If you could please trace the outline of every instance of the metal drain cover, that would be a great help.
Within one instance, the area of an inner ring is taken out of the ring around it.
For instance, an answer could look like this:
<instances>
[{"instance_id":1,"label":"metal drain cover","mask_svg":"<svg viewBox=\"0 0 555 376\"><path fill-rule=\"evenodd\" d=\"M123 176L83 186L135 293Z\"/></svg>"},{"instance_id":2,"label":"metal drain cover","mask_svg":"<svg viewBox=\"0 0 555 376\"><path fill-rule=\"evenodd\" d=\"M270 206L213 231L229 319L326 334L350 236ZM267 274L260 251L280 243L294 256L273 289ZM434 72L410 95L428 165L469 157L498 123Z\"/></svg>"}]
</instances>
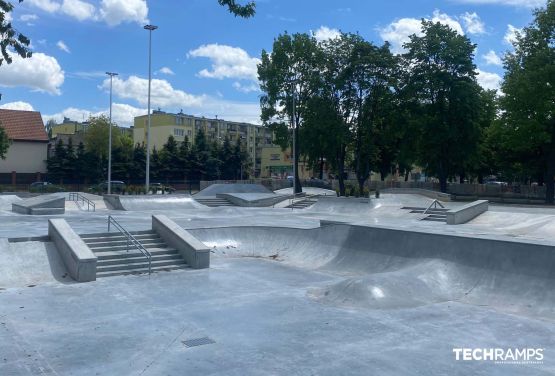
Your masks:
<instances>
[{"instance_id":1,"label":"metal drain cover","mask_svg":"<svg viewBox=\"0 0 555 376\"><path fill-rule=\"evenodd\" d=\"M187 348L205 345L212 344L216 342L212 339L208 337L200 337L202 338L198 338L190 339L182 341L182 342Z\"/></svg>"}]
</instances>

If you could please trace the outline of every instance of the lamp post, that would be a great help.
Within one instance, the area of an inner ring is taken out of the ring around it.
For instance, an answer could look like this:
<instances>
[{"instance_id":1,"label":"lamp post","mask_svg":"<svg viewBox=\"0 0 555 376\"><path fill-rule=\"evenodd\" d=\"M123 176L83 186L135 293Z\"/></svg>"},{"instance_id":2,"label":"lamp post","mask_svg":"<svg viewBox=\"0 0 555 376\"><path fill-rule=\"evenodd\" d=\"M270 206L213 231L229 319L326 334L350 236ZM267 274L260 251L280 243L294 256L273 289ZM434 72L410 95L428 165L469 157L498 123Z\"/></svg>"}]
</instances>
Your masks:
<instances>
[{"instance_id":1,"label":"lamp post","mask_svg":"<svg viewBox=\"0 0 555 376\"><path fill-rule=\"evenodd\" d=\"M146 136L147 140L146 150L147 148L146 161L146 171L145 192L148 193L150 184L150 139L151 117L151 96L152 66L151 61L152 63L152 31L156 30L159 27L152 25L145 25L144 29L149 31L149 68L148 91L148 117L147 132Z\"/></svg>"},{"instance_id":2,"label":"lamp post","mask_svg":"<svg viewBox=\"0 0 555 376\"><path fill-rule=\"evenodd\" d=\"M292 96L292 117L291 119L293 131L293 158L292 157L293 163L293 196L295 197L297 193L297 165L296 161L297 157L296 148L296 124L295 109L296 111L295 104L295 88L293 85Z\"/></svg>"},{"instance_id":3,"label":"lamp post","mask_svg":"<svg viewBox=\"0 0 555 376\"><path fill-rule=\"evenodd\" d=\"M113 77L119 74L111 72L106 72L107 75L110 76L110 96L109 119L109 135L108 158L108 182L107 193L111 195L111 175L112 153L112 95Z\"/></svg>"}]
</instances>

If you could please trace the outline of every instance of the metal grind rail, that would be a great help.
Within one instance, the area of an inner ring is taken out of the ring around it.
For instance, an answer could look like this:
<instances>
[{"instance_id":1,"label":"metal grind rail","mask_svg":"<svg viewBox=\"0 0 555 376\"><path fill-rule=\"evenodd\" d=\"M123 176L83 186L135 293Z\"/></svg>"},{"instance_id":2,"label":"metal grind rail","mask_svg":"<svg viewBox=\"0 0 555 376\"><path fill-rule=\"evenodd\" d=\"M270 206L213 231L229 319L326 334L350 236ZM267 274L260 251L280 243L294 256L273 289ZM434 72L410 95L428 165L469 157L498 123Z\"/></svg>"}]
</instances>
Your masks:
<instances>
[{"instance_id":1,"label":"metal grind rail","mask_svg":"<svg viewBox=\"0 0 555 376\"><path fill-rule=\"evenodd\" d=\"M139 241L111 216L108 216L108 232L110 232L112 225L121 233L126 237L127 243L127 247L126 249L128 253L130 246L140 251L144 255L148 262L149 276L151 273L151 263L152 255Z\"/></svg>"},{"instance_id":2,"label":"metal grind rail","mask_svg":"<svg viewBox=\"0 0 555 376\"><path fill-rule=\"evenodd\" d=\"M87 205L87 211L90 211L92 207L92 211L95 211L96 207L95 203L81 194L76 192L72 192L70 193L69 194L69 201L73 201L77 203L82 202L84 207L86 203Z\"/></svg>"}]
</instances>

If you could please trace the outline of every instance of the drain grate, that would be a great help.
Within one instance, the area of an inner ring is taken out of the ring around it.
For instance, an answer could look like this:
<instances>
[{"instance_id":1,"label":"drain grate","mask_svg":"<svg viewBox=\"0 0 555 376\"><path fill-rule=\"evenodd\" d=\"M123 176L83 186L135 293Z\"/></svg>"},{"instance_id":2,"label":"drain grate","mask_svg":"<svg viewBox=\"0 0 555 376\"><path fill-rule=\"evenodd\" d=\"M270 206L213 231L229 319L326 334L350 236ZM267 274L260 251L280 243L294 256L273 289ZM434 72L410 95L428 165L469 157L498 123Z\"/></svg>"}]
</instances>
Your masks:
<instances>
[{"instance_id":1,"label":"drain grate","mask_svg":"<svg viewBox=\"0 0 555 376\"><path fill-rule=\"evenodd\" d=\"M202 338L198 338L190 339L182 341L182 342L187 348L205 345L212 344L216 342L212 339L208 337L200 337Z\"/></svg>"}]
</instances>

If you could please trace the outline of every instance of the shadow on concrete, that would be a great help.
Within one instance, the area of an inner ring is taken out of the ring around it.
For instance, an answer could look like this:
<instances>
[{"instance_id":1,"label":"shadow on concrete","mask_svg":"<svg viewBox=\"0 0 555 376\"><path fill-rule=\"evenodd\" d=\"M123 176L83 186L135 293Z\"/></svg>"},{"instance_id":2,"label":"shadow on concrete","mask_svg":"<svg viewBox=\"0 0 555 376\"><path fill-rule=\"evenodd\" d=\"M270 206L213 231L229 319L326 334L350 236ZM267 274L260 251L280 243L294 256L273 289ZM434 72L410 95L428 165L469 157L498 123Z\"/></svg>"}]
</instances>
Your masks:
<instances>
[{"instance_id":1,"label":"shadow on concrete","mask_svg":"<svg viewBox=\"0 0 555 376\"><path fill-rule=\"evenodd\" d=\"M66 267L57 250L55 245L51 242L47 242L45 245L45 251L46 251L49 264L52 275L58 282L65 284L71 284L78 283L72 279L68 272Z\"/></svg>"}]
</instances>

